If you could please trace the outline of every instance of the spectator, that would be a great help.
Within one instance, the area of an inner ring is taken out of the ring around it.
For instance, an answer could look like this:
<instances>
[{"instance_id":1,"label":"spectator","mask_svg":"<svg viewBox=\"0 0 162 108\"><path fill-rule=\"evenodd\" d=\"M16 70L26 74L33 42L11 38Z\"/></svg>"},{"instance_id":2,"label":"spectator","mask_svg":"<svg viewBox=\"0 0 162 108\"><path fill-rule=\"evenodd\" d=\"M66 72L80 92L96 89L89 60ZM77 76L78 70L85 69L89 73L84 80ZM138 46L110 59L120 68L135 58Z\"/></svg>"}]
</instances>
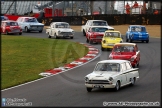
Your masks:
<instances>
[{"instance_id":1,"label":"spectator","mask_svg":"<svg viewBox=\"0 0 162 108\"><path fill-rule=\"evenodd\" d=\"M138 8L138 4L136 0L135 3L134 2L133 8Z\"/></svg>"},{"instance_id":2,"label":"spectator","mask_svg":"<svg viewBox=\"0 0 162 108\"><path fill-rule=\"evenodd\" d=\"M130 14L130 5L127 3L125 7L126 9L126 14Z\"/></svg>"}]
</instances>

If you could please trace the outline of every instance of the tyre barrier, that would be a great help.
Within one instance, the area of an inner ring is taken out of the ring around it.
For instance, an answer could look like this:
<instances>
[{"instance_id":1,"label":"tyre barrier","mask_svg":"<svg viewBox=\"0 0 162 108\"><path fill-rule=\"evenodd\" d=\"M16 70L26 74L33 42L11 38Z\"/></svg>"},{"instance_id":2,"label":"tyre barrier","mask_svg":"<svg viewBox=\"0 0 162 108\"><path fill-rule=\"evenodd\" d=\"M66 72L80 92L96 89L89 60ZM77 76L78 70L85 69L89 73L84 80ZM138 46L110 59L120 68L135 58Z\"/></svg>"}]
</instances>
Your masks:
<instances>
[{"instance_id":1,"label":"tyre barrier","mask_svg":"<svg viewBox=\"0 0 162 108\"><path fill-rule=\"evenodd\" d=\"M85 56L74 61L68 64L66 64L62 67L60 67L52 69L46 70L45 72L41 72L39 75L46 77L51 75L60 73L74 68L75 67L80 65L80 66L92 59L96 57L99 53L99 50L96 48L90 45L84 43L80 43L78 42L76 43L82 44L87 47L88 47L89 51L88 52Z\"/></svg>"}]
</instances>

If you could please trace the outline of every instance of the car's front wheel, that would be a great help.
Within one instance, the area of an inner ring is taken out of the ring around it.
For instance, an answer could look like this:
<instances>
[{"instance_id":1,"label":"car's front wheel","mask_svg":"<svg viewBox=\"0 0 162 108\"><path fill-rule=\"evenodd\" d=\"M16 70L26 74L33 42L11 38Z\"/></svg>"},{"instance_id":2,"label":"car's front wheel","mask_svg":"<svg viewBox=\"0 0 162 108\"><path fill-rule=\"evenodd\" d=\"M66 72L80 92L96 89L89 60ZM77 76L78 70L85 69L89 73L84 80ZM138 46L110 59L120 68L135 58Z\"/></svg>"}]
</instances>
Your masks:
<instances>
[{"instance_id":1,"label":"car's front wheel","mask_svg":"<svg viewBox=\"0 0 162 108\"><path fill-rule=\"evenodd\" d=\"M91 92L92 88L88 88L87 86L87 91L90 92Z\"/></svg>"},{"instance_id":2,"label":"car's front wheel","mask_svg":"<svg viewBox=\"0 0 162 108\"><path fill-rule=\"evenodd\" d=\"M89 40L89 43L92 44L93 44L93 40Z\"/></svg>"},{"instance_id":3,"label":"car's front wheel","mask_svg":"<svg viewBox=\"0 0 162 108\"><path fill-rule=\"evenodd\" d=\"M73 39L73 37L71 37L69 38Z\"/></svg>"},{"instance_id":4,"label":"car's front wheel","mask_svg":"<svg viewBox=\"0 0 162 108\"><path fill-rule=\"evenodd\" d=\"M120 89L120 85L119 81L116 82L115 91L118 91Z\"/></svg>"},{"instance_id":5,"label":"car's front wheel","mask_svg":"<svg viewBox=\"0 0 162 108\"><path fill-rule=\"evenodd\" d=\"M56 39L58 39L58 37L55 32L54 37Z\"/></svg>"},{"instance_id":6,"label":"car's front wheel","mask_svg":"<svg viewBox=\"0 0 162 108\"><path fill-rule=\"evenodd\" d=\"M48 32L48 38L51 38L50 34Z\"/></svg>"},{"instance_id":7,"label":"car's front wheel","mask_svg":"<svg viewBox=\"0 0 162 108\"><path fill-rule=\"evenodd\" d=\"M31 31L27 28L29 27L25 27L25 32L29 32Z\"/></svg>"},{"instance_id":8,"label":"car's front wheel","mask_svg":"<svg viewBox=\"0 0 162 108\"><path fill-rule=\"evenodd\" d=\"M5 34L8 35L10 34L8 32L7 29Z\"/></svg>"},{"instance_id":9,"label":"car's front wheel","mask_svg":"<svg viewBox=\"0 0 162 108\"><path fill-rule=\"evenodd\" d=\"M87 38L86 37L86 42L89 43L89 39Z\"/></svg>"}]
</instances>

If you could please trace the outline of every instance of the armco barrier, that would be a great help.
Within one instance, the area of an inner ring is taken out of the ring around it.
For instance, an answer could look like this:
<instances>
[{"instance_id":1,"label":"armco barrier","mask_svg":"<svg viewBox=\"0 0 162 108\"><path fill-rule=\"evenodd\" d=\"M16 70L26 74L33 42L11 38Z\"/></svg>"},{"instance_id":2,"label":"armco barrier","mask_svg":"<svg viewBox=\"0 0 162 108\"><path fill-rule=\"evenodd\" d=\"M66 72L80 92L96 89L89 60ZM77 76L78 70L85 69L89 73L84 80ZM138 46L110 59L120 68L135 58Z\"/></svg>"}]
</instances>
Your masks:
<instances>
[{"instance_id":1,"label":"armco barrier","mask_svg":"<svg viewBox=\"0 0 162 108\"><path fill-rule=\"evenodd\" d=\"M40 19L39 20L40 22L45 24L45 26L49 26L51 22L67 22L71 25L86 25L84 24L88 21L86 20L105 20L107 21L109 25L117 25L130 24L147 25L161 25L161 14L156 15L152 14L135 14L131 15L125 14L104 14L100 15L95 15L79 16L68 16L56 17L58 16L53 17L49 17L47 18L43 17Z\"/></svg>"}]
</instances>

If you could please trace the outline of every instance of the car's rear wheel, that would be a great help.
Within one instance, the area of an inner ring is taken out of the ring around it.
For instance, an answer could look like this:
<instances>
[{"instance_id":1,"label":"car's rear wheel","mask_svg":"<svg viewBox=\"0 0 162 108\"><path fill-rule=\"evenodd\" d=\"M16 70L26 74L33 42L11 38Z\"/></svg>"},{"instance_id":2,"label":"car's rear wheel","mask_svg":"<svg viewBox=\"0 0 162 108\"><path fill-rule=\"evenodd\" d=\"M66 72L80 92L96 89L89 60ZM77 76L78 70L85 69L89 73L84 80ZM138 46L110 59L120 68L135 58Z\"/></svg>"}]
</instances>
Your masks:
<instances>
[{"instance_id":1,"label":"car's rear wheel","mask_svg":"<svg viewBox=\"0 0 162 108\"><path fill-rule=\"evenodd\" d=\"M87 91L90 92L92 91L92 88L88 88L87 86Z\"/></svg>"},{"instance_id":2,"label":"car's rear wheel","mask_svg":"<svg viewBox=\"0 0 162 108\"><path fill-rule=\"evenodd\" d=\"M20 32L19 35L22 35L22 32Z\"/></svg>"},{"instance_id":3,"label":"car's rear wheel","mask_svg":"<svg viewBox=\"0 0 162 108\"><path fill-rule=\"evenodd\" d=\"M104 51L104 49L101 44L101 50Z\"/></svg>"},{"instance_id":4,"label":"car's rear wheel","mask_svg":"<svg viewBox=\"0 0 162 108\"><path fill-rule=\"evenodd\" d=\"M39 33L42 33L42 30L40 30Z\"/></svg>"},{"instance_id":5,"label":"car's rear wheel","mask_svg":"<svg viewBox=\"0 0 162 108\"><path fill-rule=\"evenodd\" d=\"M73 37L71 37L69 38L73 39Z\"/></svg>"},{"instance_id":6,"label":"car's rear wheel","mask_svg":"<svg viewBox=\"0 0 162 108\"><path fill-rule=\"evenodd\" d=\"M132 39L129 39L129 42L132 43L133 42Z\"/></svg>"},{"instance_id":7,"label":"car's rear wheel","mask_svg":"<svg viewBox=\"0 0 162 108\"><path fill-rule=\"evenodd\" d=\"M116 82L115 91L118 91L120 88L120 82L118 81Z\"/></svg>"},{"instance_id":8,"label":"car's rear wheel","mask_svg":"<svg viewBox=\"0 0 162 108\"><path fill-rule=\"evenodd\" d=\"M86 33L84 29L83 32L83 36L86 36Z\"/></svg>"},{"instance_id":9,"label":"car's rear wheel","mask_svg":"<svg viewBox=\"0 0 162 108\"><path fill-rule=\"evenodd\" d=\"M129 85L133 86L135 83L135 78L131 78L130 80L131 84Z\"/></svg>"},{"instance_id":10,"label":"car's rear wheel","mask_svg":"<svg viewBox=\"0 0 162 108\"><path fill-rule=\"evenodd\" d=\"M149 43L149 40L147 40L146 43Z\"/></svg>"},{"instance_id":11,"label":"car's rear wheel","mask_svg":"<svg viewBox=\"0 0 162 108\"><path fill-rule=\"evenodd\" d=\"M128 42L127 35L126 37L126 42Z\"/></svg>"}]
</instances>

